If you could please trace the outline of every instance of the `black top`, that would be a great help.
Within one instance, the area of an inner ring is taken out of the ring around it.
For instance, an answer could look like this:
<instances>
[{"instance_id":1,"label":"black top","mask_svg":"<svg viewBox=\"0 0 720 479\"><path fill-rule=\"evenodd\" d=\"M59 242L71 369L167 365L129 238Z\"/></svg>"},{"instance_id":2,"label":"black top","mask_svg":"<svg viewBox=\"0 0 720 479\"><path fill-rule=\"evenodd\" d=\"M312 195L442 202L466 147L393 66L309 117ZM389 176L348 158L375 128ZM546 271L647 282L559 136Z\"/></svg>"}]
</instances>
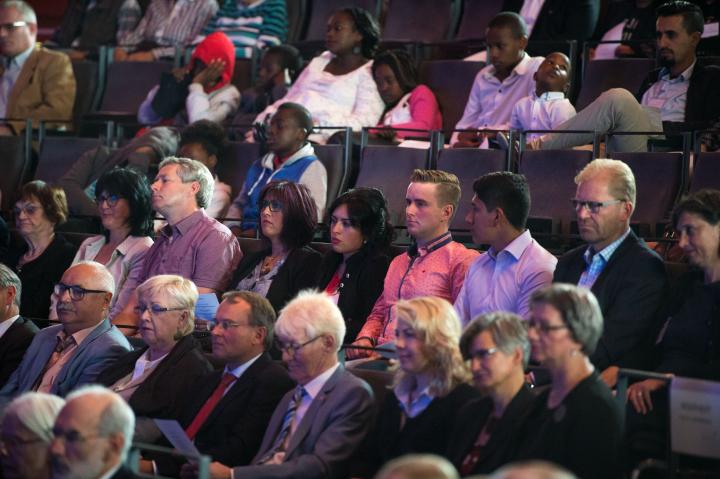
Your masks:
<instances>
[{"instance_id":1,"label":"black top","mask_svg":"<svg viewBox=\"0 0 720 479\"><path fill-rule=\"evenodd\" d=\"M54 285L59 282L64 272L72 264L77 248L60 234L56 233L54 238L42 254L31 262L25 263L22 267L18 267L18 262L28 249L28 245L23 241L11 245L3 262L17 273L22 283L22 288L20 312L24 317L46 319L49 315L49 311Z\"/></svg>"},{"instance_id":2,"label":"black top","mask_svg":"<svg viewBox=\"0 0 720 479\"><path fill-rule=\"evenodd\" d=\"M39 329L33 322L21 316L20 315L0 339L0 388L2 388L14 371L19 365L26 351Z\"/></svg>"},{"instance_id":3,"label":"black top","mask_svg":"<svg viewBox=\"0 0 720 479\"><path fill-rule=\"evenodd\" d=\"M523 433L519 435L521 439L516 459L537 459L550 461L567 468L583 479L613 479L621 477L620 470L620 448L622 437L622 427L621 412L618 405L607 386L601 381L596 371L579 383L564 399L560 405L550 410L547 405L550 389L540 394Z\"/></svg>"},{"instance_id":4,"label":"black top","mask_svg":"<svg viewBox=\"0 0 720 479\"><path fill-rule=\"evenodd\" d=\"M346 323L347 330L344 342L349 344L354 341L383 290L385 277L391 260L387 254L372 254L364 249L362 249L347 259L345 272L339 287L338 306L342 313ZM342 261L343 255L330 250L324 257L321 265L317 287L322 290L326 288Z\"/></svg>"},{"instance_id":5,"label":"black top","mask_svg":"<svg viewBox=\"0 0 720 479\"><path fill-rule=\"evenodd\" d=\"M305 247L291 250L284 262L280 267L269 288L266 297L277 313L284 305L297 295L301 290L316 286L318 270L317 266L321 259L320 253L306 245ZM245 255L238 266L230 284L235 290L240 280L252 274L253 270L263 259L271 254L270 248L261 251Z\"/></svg>"},{"instance_id":6,"label":"black top","mask_svg":"<svg viewBox=\"0 0 720 479\"><path fill-rule=\"evenodd\" d=\"M0 258L4 258L7 252L8 247L10 239L9 231L6 223L2 217L0 217Z\"/></svg>"},{"instance_id":7,"label":"black top","mask_svg":"<svg viewBox=\"0 0 720 479\"><path fill-rule=\"evenodd\" d=\"M471 474L486 474L492 472L513 459L520 432L523 428L533 407L535 396L528 385L524 384L507 406L502 416L498 421L488 441L483 448L479 459ZM493 411L493 400L487 396L469 402L458 412L455 421L455 426L449 440L446 452L446 456L455 466L459 471L465 458L469 453Z\"/></svg>"}]
</instances>

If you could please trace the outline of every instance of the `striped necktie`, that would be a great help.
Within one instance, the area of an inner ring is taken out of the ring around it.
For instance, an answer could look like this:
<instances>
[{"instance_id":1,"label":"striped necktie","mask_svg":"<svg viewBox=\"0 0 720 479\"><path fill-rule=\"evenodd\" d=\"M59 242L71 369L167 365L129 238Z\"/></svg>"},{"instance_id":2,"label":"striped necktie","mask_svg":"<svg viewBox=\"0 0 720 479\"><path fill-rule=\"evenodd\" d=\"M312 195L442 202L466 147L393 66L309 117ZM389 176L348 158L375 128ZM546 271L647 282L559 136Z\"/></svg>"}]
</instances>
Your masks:
<instances>
[{"instance_id":1,"label":"striped necktie","mask_svg":"<svg viewBox=\"0 0 720 479\"><path fill-rule=\"evenodd\" d=\"M307 394L305 390L302 386L298 385L289 404L280 430L273 444L273 446L258 462L259 464L263 464L273 458L276 453L283 452L285 451L286 443L299 406L304 396Z\"/></svg>"}]
</instances>

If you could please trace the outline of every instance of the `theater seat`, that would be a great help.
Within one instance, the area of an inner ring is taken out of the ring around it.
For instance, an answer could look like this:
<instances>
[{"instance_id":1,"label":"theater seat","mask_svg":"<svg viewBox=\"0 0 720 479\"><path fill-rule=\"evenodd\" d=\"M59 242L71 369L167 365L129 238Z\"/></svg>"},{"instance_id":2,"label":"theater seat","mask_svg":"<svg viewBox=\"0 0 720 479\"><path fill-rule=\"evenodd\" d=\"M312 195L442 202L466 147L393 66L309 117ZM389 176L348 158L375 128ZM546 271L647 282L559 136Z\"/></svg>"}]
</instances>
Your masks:
<instances>
[{"instance_id":1,"label":"theater seat","mask_svg":"<svg viewBox=\"0 0 720 479\"><path fill-rule=\"evenodd\" d=\"M98 113L103 114L109 114L136 117L139 107L146 97L151 88L160 82L161 73L172 70L173 63L166 61L144 62L129 62L113 62L108 65L106 76L107 80Z\"/></svg>"},{"instance_id":2,"label":"theater seat","mask_svg":"<svg viewBox=\"0 0 720 479\"><path fill-rule=\"evenodd\" d=\"M348 160L344 145L315 145L314 149L317 157L325 167L327 172L327 197L326 208L347 188L348 171Z\"/></svg>"},{"instance_id":3,"label":"theater seat","mask_svg":"<svg viewBox=\"0 0 720 479\"><path fill-rule=\"evenodd\" d=\"M720 152L701 152L695 158L689 192L692 193L704 188L709 188L720 189Z\"/></svg>"},{"instance_id":4,"label":"theater seat","mask_svg":"<svg viewBox=\"0 0 720 479\"><path fill-rule=\"evenodd\" d=\"M655 68L655 59L637 58L630 58L626 59L618 59L598 60L586 62L580 90L576 104L577 111L582 110L606 90L613 88L625 88L634 95L638 92L643 80L649 72Z\"/></svg>"},{"instance_id":5,"label":"theater seat","mask_svg":"<svg viewBox=\"0 0 720 479\"><path fill-rule=\"evenodd\" d=\"M98 147L103 143L99 138L65 137L53 137L45 136L40 146L38 157L38 163L34 178L52 183L56 181L65 174L72 164L85 152Z\"/></svg>"},{"instance_id":6,"label":"theater seat","mask_svg":"<svg viewBox=\"0 0 720 479\"><path fill-rule=\"evenodd\" d=\"M452 34L458 18L459 6L457 0L393 0L389 3L385 16L385 23L382 32L382 42L420 42L427 43L445 40Z\"/></svg>"},{"instance_id":7,"label":"theater seat","mask_svg":"<svg viewBox=\"0 0 720 479\"><path fill-rule=\"evenodd\" d=\"M234 142L229 142L223 160L217 164L217 174L219 179L225 183L230 185L232 189L233 198L239 193L242 187L249 168L254 161L259 158L260 150L260 146L256 143Z\"/></svg>"},{"instance_id":8,"label":"theater seat","mask_svg":"<svg viewBox=\"0 0 720 479\"><path fill-rule=\"evenodd\" d=\"M11 209L15 202L15 195L20 186L23 184L29 171L29 159L26 154L25 143L26 140L24 136L19 137L11 136L0 136L0 157L2 160L2 174L0 174L0 192L2 192L2 210L7 211Z\"/></svg>"}]
</instances>

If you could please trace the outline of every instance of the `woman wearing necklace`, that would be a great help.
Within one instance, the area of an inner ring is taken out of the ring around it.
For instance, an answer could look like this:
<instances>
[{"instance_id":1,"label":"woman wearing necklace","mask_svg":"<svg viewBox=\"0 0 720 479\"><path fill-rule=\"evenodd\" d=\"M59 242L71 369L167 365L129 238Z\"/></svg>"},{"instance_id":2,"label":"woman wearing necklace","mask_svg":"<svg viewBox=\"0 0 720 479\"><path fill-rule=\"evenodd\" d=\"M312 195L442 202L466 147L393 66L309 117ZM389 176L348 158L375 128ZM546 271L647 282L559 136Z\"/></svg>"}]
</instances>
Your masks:
<instances>
[{"instance_id":1,"label":"woman wearing necklace","mask_svg":"<svg viewBox=\"0 0 720 479\"><path fill-rule=\"evenodd\" d=\"M51 298L54 286L71 263L76 248L60 234L55 234L55 226L66 221L68 214L68 207L64 191L60 188L52 187L42 181L37 180L27 183L22 188L13 210L17 231L24 242L11 245L2 261L17 273L22 283L20 314L26 317L44 319L49 317Z\"/></svg>"},{"instance_id":2,"label":"woman wearing necklace","mask_svg":"<svg viewBox=\"0 0 720 479\"><path fill-rule=\"evenodd\" d=\"M258 204L260 219L260 235L266 246L263 250L245 255L238 266L231 284L238 290L252 291L266 297L277 312L301 290L312 287L316 284L317 268L321 258L318 252L308 246L312 241L317 223L317 208L306 185L285 181L274 181L267 184L260 193Z\"/></svg>"},{"instance_id":3,"label":"woman wearing necklace","mask_svg":"<svg viewBox=\"0 0 720 479\"><path fill-rule=\"evenodd\" d=\"M584 479L611 479L620 477L620 445L622 438L622 425L620 409L607 386L601 381L589 358L594 351L602 332L603 317L596 298L589 290L566 284L554 284L533 293L531 300L528 335L532 349L532 356L548 369L551 379L551 388L538 396L535 408L522 433L517 436L522 439L516 459L541 459L550 461L565 467Z\"/></svg>"},{"instance_id":4,"label":"woman wearing necklace","mask_svg":"<svg viewBox=\"0 0 720 479\"><path fill-rule=\"evenodd\" d=\"M321 272L317 286L324 291L336 302L344 317L347 328L345 343L353 342L383 289L385 276L390 262L389 249L393 236L393 229L388 220L389 215L386 201L380 190L373 188L357 188L338 197L329 208L326 223L329 224L332 250L325 254L320 268Z\"/></svg>"}]
</instances>

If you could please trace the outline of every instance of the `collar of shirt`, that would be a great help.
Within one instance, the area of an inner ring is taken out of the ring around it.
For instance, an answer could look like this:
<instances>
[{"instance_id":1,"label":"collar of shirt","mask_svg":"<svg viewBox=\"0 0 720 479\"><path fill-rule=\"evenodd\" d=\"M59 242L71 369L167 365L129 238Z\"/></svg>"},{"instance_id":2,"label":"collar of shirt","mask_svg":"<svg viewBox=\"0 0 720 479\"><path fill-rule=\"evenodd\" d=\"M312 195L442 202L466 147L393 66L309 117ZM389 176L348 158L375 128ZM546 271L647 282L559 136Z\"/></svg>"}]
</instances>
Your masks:
<instances>
[{"instance_id":1,"label":"collar of shirt","mask_svg":"<svg viewBox=\"0 0 720 479\"><path fill-rule=\"evenodd\" d=\"M13 67L22 68L25 62L29 57L35 48L35 43L30 48L14 57L3 57L3 61L5 68Z\"/></svg>"},{"instance_id":2,"label":"collar of shirt","mask_svg":"<svg viewBox=\"0 0 720 479\"><path fill-rule=\"evenodd\" d=\"M131 382L143 375L144 372L149 368L155 368L161 361L167 357L168 353L154 360L149 360L150 350L149 347L136 361L133 374L131 378Z\"/></svg>"},{"instance_id":3,"label":"collar of shirt","mask_svg":"<svg viewBox=\"0 0 720 479\"><path fill-rule=\"evenodd\" d=\"M430 241L422 247L418 247L418 255L422 257L451 242L453 237L449 231Z\"/></svg>"},{"instance_id":4,"label":"collar of shirt","mask_svg":"<svg viewBox=\"0 0 720 479\"><path fill-rule=\"evenodd\" d=\"M565 99L565 92L549 91L544 93L539 96L538 97L534 91L533 94L533 99L536 101L545 102Z\"/></svg>"},{"instance_id":5,"label":"collar of shirt","mask_svg":"<svg viewBox=\"0 0 720 479\"><path fill-rule=\"evenodd\" d=\"M74 338L76 346L79 347L86 338L98 327L103 324L104 320L96 325L88 328L82 329L70 335ZM58 332L58 336L61 334Z\"/></svg>"},{"instance_id":6,"label":"collar of shirt","mask_svg":"<svg viewBox=\"0 0 720 479\"><path fill-rule=\"evenodd\" d=\"M160 231L164 236L171 238L176 232L181 236L194 227L198 222L202 220L205 215L204 210L200 208L174 225L167 225Z\"/></svg>"},{"instance_id":7,"label":"collar of shirt","mask_svg":"<svg viewBox=\"0 0 720 479\"><path fill-rule=\"evenodd\" d=\"M499 84L504 83L517 76L525 75L528 71L531 66L531 57L526 53L528 52L523 52L523 56L519 63L515 66L510 75L501 82L497 78L495 75L496 71L495 67L491 66L484 74L485 80Z\"/></svg>"},{"instance_id":8,"label":"collar of shirt","mask_svg":"<svg viewBox=\"0 0 720 479\"><path fill-rule=\"evenodd\" d=\"M487 253L492 259L496 260L500 253L506 252L512 256L515 260L519 260L525 250L532 242L532 238L529 230L525 230L524 232L508 244L504 249L497 253L492 247L488 249Z\"/></svg>"},{"instance_id":9,"label":"collar of shirt","mask_svg":"<svg viewBox=\"0 0 720 479\"><path fill-rule=\"evenodd\" d=\"M320 392L325 384L341 364L337 363L313 379L303 386L305 390L307 396L309 396L311 400L314 400Z\"/></svg>"},{"instance_id":10,"label":"collar of shirt","mask_svg":"<svg viewBox=\"0 0 720 479\"><path fill-rule=\"evenodd\" d=\"M616 240L607 246L602 250L596 253L592 252L592 247L588 247L584 254L584 257L586 264L590 265L596 255L603 259L605 263L609 262L612 255L626 238L629 234L631 230L629 228L626 232Z\"/></svg>"},{"instance_id":11,"label":"collar of shirt","mask_svg":"<svg viewBox=\"0 0 720 479\"><path fill-rule=\"evenodd\" d=\"M429 386L424 389L410 402L409 392L400 386L395 390L395 394L398 400L400 407L408 417L413 418L419 415L427 408L434 398L435 397L429 393Z\"/></svg>"},{"instance_id":12,"label":"collar of shirt","mask_svg":"<svg viewBox=\"0 0 720 479\"><path fill-rule=\"evenodd\" d=\"M261 353L242 364L232 369L225 365L224 373L234 375L238 380L249 368L262 354Z\"/></svg>"},{"instance_id":13,"label":"collar of shirt","mask_svg":"<svg viewBox=\"0 0 720 479\"><path fill-rule=\"evenodd\" d=\"M0 339L14 323L19 317L19 315L16 315L0 323Z\"/></svg>"},{"instance_id":14,"label":"collar of shirt","mask_svg":"<svg viewBox=\"0 0 720 479\"><path fill-rule=\"evenodd\" d=\"M660 71L658 76L658 80L662 80L674 83L689 81L693 73L697 60L695 60L692 64L677 77L675 78L670 78L670 71L668 67L663 67Z\"/></svg>"}]
</instances>

